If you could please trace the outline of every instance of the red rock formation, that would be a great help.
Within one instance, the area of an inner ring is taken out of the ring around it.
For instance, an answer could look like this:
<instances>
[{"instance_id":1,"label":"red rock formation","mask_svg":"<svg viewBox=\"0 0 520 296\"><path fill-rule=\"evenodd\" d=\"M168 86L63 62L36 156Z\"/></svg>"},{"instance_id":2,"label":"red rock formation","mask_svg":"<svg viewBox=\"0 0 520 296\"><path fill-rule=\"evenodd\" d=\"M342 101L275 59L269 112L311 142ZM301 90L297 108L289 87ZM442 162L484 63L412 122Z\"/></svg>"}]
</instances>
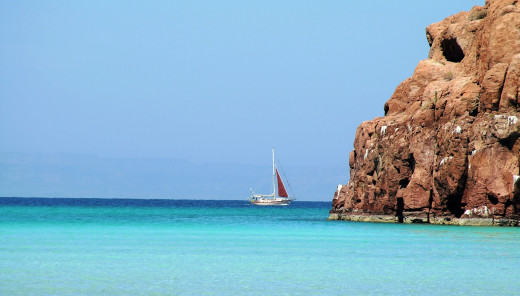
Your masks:
<instances>
[{"instance_id":1,"label":"red rock formation","mask_svg":"<svg viewBox=\"0 0 520 296\"><path fill-rule=\"evenodd\" d=\"M384 106L385 116L364 122L357 129L353 150L349 157L350 181L334 195L331 219L351 219L355 216L380 215L406 221L419 221L443 223L461 218L472 219L476 217L517 224L520 219L520 95L520 0L488 0L484 7L475 6L468 12L462 12L427 27L426 36L431 47L428 59L419 62L412 76L401 83Z\"/></svg>"}]
</instances>

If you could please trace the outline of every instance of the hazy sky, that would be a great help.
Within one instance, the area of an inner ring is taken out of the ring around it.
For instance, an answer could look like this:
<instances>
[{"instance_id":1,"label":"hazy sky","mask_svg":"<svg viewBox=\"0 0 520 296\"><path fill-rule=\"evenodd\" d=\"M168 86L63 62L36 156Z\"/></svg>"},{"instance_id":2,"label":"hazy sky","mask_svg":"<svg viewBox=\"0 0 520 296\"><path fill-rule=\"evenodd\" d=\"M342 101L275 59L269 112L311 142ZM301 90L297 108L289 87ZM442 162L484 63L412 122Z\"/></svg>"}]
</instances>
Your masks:
<instances>
[{"instance_id":1,"label":"hazy sky","mask_svg":"<svg viewBox=\"0 0 520 296\"><path fill-rule=\"evenodd\" d=\"M476 0L396 1L78 1L0 1L0 152L91 154L106 157L163 157L184 159L198 163L223 162L258 164L270 159L271 147L276 147L279 157L287 164L346 164L358 123L383 115L383 106L400 82L411 75L419 60L427 58L429 48L425 36L425 27L450 15L484 3Z\"/></svg>"}]
</instances>

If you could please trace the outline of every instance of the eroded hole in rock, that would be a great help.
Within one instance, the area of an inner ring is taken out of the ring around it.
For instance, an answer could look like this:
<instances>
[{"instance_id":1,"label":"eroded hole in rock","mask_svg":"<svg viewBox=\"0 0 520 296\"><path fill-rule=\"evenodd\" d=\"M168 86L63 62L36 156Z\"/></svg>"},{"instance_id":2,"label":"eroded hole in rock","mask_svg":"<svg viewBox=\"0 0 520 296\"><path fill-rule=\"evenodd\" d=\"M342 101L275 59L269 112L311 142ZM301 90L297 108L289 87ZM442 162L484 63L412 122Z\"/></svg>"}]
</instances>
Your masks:
<instances>
[{"instance_id":1,"label":"eroded hole in rock","mask_svg":"<svg viewBox=\"0 0 520 296\"><path fill-rule=\"evenodd\" d=\"M394 164L394 167L396 170L398 174L400 174L400 170L399 166L395 166Z\"/></svg>"},{"instance_id":2,"label":"eroded hole in rock","mask_svg":"<svg viewBox=\"0 0 520 296\"><path fill-rule=\"evenodd\" d=\"M488 200L494 205L498 204L498 198L495 196L491 194L488 194Z\"/></svg>"},{"instance_id":3,"label":"eroded hole in rock","mask_svg":"<svg viewBox=\"0 0 520 296\"><path fill-rule=\"evenodd\" d=\"M412 175L413 174L415 169L415 163L416 165L415 159L412 153L409 153L408 159L405 161L407 161L409 166L411 170Z\"/></svg>"},{"instance_id":4,"label":"eroded hole in rock","mask_svg":"<svg viewBox=\"0 0 520 296\"><path fill-rule=\"evenodd\" d=\"M478 106L474 106L469 112L469 115L473 117L476 117L478 114Z\"/></svg>"},{"instance_id":5,"label":"eroded hole in rock","mask_svg":"<svg viewBox=\"0 0 520 296\"><path fill-rule=\"evenodd\" d=\"M374 166L374 170L377 172L379 172L379 164L380 162L378 157L377 157L373 159Z\"/></svg>"},{"instance_id":6,"label":"eroded hole in rock","mask_svg":"<svg viewBox=\"0 0 520 296\"><path fill-rule=\"evenodd\" d=\"M389 111L389 107L388 103L385 103L384 108L384 115L386 116L387 115Z\"/></svg>"},{"instance_id":7,"label":"eroded hole in rock","mask_svg":"<svg viewBox=\"0 0 520 296\"><path fill-rule=\"evenodd\" d=\"M513 135L509 137L504 139L500 139L499 142L501 145L507 147L511 152L518 138L518 135L514 134Z\"/></svg>"},{"instance_id":8,"label":"eroded hole in rock","mask_svg":"<svg viewBox=\"0 0 520 296\"><path fill-rule=\"evenodd\" d=\"M399 184L401 188L406 188L408 185L410 181L410 179L408 178L403 178L405 179L401 179L399 182Z\"/></svg>"},{"instance_id":9,"label":"eroded hole in rock","mask_svg":"<svg viewBox=\"0 0 520 296\"><path fill-rule=\"evenodd\" d=\"M457 62L455 63L461 62L465 55L462 49L455 38L449 38L451 39L446 39L441 42L441 46L443 53L443 54L446 59L447 60L451 62Z\"/></svg>"},{"instance_id":10,"label":"eroded hole in rock","mask_svg":"<svg viewBox=\"0 0 520 296\"><path fill-rule=\"evenodd\" d=\"M398 217L398 221L399 223L403 223L404 221L403 210L404 212L404 202L403 198L397 198L396 211L396 216Z\"/></svg>"},{"instance_id":11,"label":"eroded hole in rock","mask_svg":"<svg viewBox=\"0 0 520 296\"><path fill-rule=\"evenodd\" d=\"M461 204L462 195L456 194L448 196L446 206L448 211L452 213L455 217L459 218L461 217L464 211L462 203Z\"/></svg>"},{"instance_id":12,"label":"eroded hole in rock","mask_svg":"<svg viewBox=\"0 0 520 296\"><path fill-rule=\"evenodd\" d=\"M506 200L504 207L504 211L503 215L506 215L506 213L508 209L511 205L513 205L512 201L510 200L512 199L507 199L509 200Z\"/></svg>"}]
</instances>

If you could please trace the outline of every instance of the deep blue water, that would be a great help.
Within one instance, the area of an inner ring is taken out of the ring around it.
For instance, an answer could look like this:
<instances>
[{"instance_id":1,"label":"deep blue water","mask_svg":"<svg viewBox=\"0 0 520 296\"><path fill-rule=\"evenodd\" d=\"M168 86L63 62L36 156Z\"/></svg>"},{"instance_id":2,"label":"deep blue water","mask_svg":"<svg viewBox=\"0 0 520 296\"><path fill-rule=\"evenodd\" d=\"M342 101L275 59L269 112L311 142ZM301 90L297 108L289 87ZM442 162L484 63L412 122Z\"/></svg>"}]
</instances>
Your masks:
<instances>
[{"instance_id":1,"label":"deep blue water","mask_svg":"<svg viewBox=\"0 0 520 296\"><path fill-rule=\"evenodd\" d=\"M341 221L327 221L330 202L295 202L287 207L257 207L242 201L81 199L0 198L0 295L518 295L520 290L520 228L515 228L361 223Z\"/></svg>"}]
</instances>

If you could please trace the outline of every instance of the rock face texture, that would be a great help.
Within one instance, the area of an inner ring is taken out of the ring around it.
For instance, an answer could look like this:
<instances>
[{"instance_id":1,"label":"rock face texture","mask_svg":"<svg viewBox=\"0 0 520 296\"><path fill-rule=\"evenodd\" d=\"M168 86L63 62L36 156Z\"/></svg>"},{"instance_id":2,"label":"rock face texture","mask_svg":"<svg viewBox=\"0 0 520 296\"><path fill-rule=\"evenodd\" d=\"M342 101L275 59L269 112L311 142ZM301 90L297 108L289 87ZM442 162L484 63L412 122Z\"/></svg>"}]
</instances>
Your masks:
<instances>
[{"instance_id":1,"label":"rock face texture","mask_svg":"<svg viewBox=\"0 0 520 296\"><path fill-rule=\"evenodd\" d=\"M353 150L349 156L350 180L346 185L340 186L334 196L330 219L439 223L450 224L488 224L519 225L520 218L520 0L488 0L484 7L476 6L469 11L459 13L427 27L426 35L430 48L428 59L420 61L411 77L402 82L384 106L385 116L364 122L357 129Z\"/></svg>"}]
</instances>

